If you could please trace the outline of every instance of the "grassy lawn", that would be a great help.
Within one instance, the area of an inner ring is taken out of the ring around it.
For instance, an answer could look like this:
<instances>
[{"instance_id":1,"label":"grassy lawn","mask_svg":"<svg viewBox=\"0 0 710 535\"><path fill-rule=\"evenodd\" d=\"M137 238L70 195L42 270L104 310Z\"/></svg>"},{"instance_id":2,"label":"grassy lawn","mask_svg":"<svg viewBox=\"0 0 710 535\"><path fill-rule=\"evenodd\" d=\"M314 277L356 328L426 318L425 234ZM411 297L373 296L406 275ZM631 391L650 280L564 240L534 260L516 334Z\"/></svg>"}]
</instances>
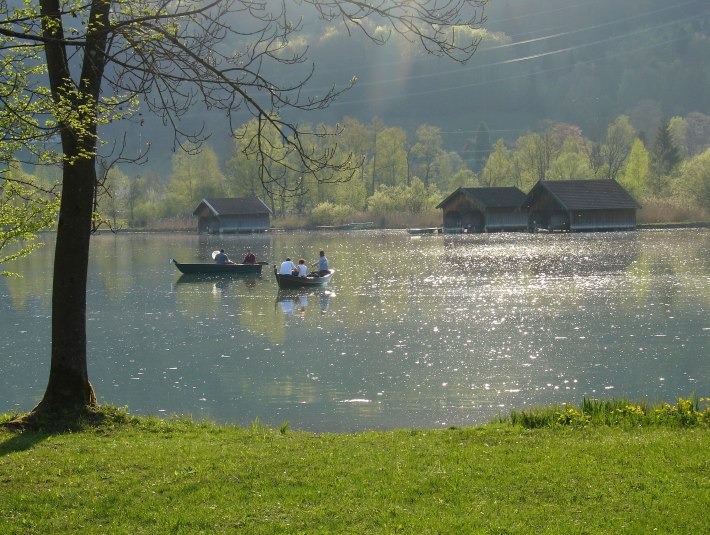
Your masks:
<instances>
[{"instance_id":1,"label":"grassy lawn","mask_svg":"<svg viewBox=\"0 0 710 535\"><path fill-rule=\"evenodd\" d=\"M199 533L689 533L710 533L710 420L707 408L692 425L647 424L628 418L602 424L593 419L577 426L569 412L549 410L521 425L520 414L506 421L476 427L441 430L402 430L348 434L316 434L265 428L256 423L248 429L188 421L130 417L124 414L101 425L63 433L14 432L0 427L0 533Z\"/></svg>"}]
</instances>

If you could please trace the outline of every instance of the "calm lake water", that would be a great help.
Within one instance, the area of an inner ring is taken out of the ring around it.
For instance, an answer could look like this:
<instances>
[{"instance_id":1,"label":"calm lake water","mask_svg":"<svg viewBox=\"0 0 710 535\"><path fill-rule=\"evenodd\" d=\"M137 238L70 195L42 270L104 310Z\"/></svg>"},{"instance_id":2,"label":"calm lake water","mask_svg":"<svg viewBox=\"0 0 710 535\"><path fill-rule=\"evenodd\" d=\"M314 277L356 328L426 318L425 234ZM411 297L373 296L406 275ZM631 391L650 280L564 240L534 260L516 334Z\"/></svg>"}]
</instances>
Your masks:
<instances>
[{"instance_id":1,"label":"calm lake water","mask_svg":"<svg viewBox=\"0 0 710 535\"><path fill-rule=\"evenodd\" d=\"M412 427L427 428L483 423L514 408L608 397L673 401L676 396L710 395L710 229L578 234L409 235L402 231L308 232L216 237L187 234L102 234L92 239L88 303L89 374L100 401L126 407L135 414L183 414L246 425L256 420L275 428L285 421L292 428L322 432ZM24 279L0 279L0 412L28 411L42 397L49 368L52 245L11 267L24 273ZM288 256L314 261L323 247L337 272L327 291L279 292L270 269L260 276L186 279L168 261L210 261L210 252L222 246L235 259L252 247L260 259L274 263Z\"/></svg>"}]
</instances>

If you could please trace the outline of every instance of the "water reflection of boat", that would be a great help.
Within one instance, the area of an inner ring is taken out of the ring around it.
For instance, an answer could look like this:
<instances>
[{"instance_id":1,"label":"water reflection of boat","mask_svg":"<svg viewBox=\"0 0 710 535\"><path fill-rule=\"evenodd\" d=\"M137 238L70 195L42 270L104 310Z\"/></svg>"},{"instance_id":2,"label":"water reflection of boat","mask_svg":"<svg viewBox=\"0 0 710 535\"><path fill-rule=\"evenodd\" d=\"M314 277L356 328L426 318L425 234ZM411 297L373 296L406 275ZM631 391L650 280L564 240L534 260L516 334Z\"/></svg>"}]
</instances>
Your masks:
<instances>
[{"instance_id":1,"label":"water reflection of boat","mask_svg":"<svg viewBox=\"0 0 710 535\"><path fill-rule=\"evenodd\" d=\"M294 299L290 297L278 300L277 303L280 304L282 312L286 315L292 315L294 311Z\"/></svg>"},{"instance_id":2,"label":"water reflection of boat","mask_svg":"<svg viewBox=\"0 0 710 535\"><path fill-rule=\"evenodd\" d=\"M227 264L205 263L180 263L173 259L171 261L182 274L228 274L232 275L237 274L260 274L263 266L268 263L262 262L254 264Z\"/></svg>"},{"instance_id":3,"label":"water reflection of boat","mask_svg":"<svg viewBox=\"0 0 710 535\"><path fill-rule=\"evenodd\" d=\"M240 281L248 288L254 288L261 277L259 273L247 274L237 276L227 276L216 274L182 274L175 283L176 286L199 285L203 286L208 285L212 286L216 290L225 291Z\"/></svg>"},{"instance_id":4,"label":"water reflection of boat","mask_svg":"<svg viewBox=\"0 0 710 535\"><path fill-rule=\"evenodd\" d=\"M183 284L208 283L225 282L230 282L234 280L243 280L247 286L253 286L260 277L260 273L252 273L237 277L225 277L218 274L183 274L177 279L176 284Z\"/></svg>"},{"instance_id":5,"label":"water reflection of boat","mask_svg":"<svg viewBox=\"0 0 710 535\"><path fill-rule=\"evenodd\" d=\"M291 275L282 275L277 272L277 267L274 265L274 274L280 289L298 288L319 287L326 285L330 281L335 270L330 269L327 275L314 275L310 274L306 277L299 277Z\"/></svg>"},{"instance_id":6,"label":"water reflection of boat","mask_svg":"<svg viewBox=\"0 0 710 535\"><path fill-rule=\"evenodd\" d=\"M331 291L323 289L309 292L306 290L280 289L277 295L275 307L280 307L282 311L285 315L291 315L297 311L305 313L309 305L309 297L317 297L322 314L328 311L330 297L334 294Z\"/></svg>"},{"instance_id":7,"label":"water reflection of boat","mask_svg":"<svg viewBox=\"0 0 710 535\"><path fill-rule=\"evenodd\" d=\"M326 290L319 295L319 303L321 310L322 313L326 313L328 309L331 292Z\"/></svg>"}]
</instances>

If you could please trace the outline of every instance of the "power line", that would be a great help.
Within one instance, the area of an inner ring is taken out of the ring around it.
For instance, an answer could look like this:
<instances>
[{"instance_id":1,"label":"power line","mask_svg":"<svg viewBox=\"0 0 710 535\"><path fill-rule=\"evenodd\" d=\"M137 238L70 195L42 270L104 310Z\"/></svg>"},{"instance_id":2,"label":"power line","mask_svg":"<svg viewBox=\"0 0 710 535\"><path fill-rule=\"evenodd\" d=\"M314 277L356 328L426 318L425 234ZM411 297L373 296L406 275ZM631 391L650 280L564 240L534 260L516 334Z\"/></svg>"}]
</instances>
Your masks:
<instances>
[{"instance_id":1,"label":"power line","mask_svg":"<svg viewBox=\"0 0 710 535\"><path fill-rule=\"evenodd\" d=\"M615 54L611 54L583 61L579 61L565 65L530 73L524 73L506 77L502 77L453 86L441 87L424 91L400 93L395 95L382 96L356 100L346 100L333 102L330 106L358 104L397 99L407 96L420 96L448 92L456 90L483 86L506 81L515 80L566 69L582 65L604 61L644 50L655 48L685 39L687 35L664 40L652 44L626 49ZM616 36L593 42L559 49L552 51L515 58L477 66L475 70L491 67L520 63L561 54L625 38L630 36L653 31L672 25L707 16L710 10L699 17L689 17L642 30L631 32L621 36ZM445 73L419 75L392 80L397 81L410 80L434 76L439 77ZM364 85L374 85L374 83Z\"/></svg>"},{"instance_id":2,"label":"power line","mask_svg":"<svg viewBox=\"0 0 710 535\"><path fill-rule=\"evenodd\" d=\"M619 24L625 24L630 21L657 15L666 11L672 10L674 11L685 5L697 3L697 0L689 0L680 4L676 4L672 6L660 8L654 11L650 11L642 14L593 25L566 31L519 41L497 45L484 49L487 50L495 50L534 43L537 43L560 37L565 37L591 31L598 30ZM686 17L688 18L678 20L683 21L696 17ZM675 24L679 21L674 21L668 24Z\"/></svg>"},{"instance_id":3,"label":"power line","mask_svg":"<svg viewBox=\"0 0 710 535\"><path fill-rule=\"evenodd\" d=\"M604 39L563 48L557 50L489 63L473 65L469 67L462 67L432 73L386 78L357 83L355 87L367 87L392 83L438 77L450 74L459 74L478 70L557 54L636 36L693 20L706 17L710 12L710 10L700 14L682 18L651 27L630 31L623 34L612 36ZM608 22L535 38L498 45L482 49L480 52L499 50L525 45L536 44L559 38L596 30L654 15L691 4L698 4L697 0L690 0L668 7L660 8L654 11ZM399 63L399 62L378 63L378 68ZM322 87L308 91L319 93L326 89ZM364 71L375 68L369 65L363 67ZM329 71L320 71L321 74Z\"/></svg>"}]
</instances>

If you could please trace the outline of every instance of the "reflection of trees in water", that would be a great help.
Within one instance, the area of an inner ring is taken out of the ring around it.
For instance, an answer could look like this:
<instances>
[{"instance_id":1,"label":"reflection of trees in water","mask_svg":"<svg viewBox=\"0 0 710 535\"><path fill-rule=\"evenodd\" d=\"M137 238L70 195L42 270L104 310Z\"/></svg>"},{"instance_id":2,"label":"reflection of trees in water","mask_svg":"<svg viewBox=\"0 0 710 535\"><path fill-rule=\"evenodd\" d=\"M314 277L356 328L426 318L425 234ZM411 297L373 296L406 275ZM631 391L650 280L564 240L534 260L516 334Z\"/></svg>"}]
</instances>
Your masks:
<instances>
[{"instance_id":1,"label":"reflection of trees in water","mask_svg":"<svg viewBox=\"0 0 710 535\"><path fill-rule=\"evenodd\" d=\"M695 378L707 377L707 367L698 355L707 345L703 337L710 294L710 231L672 231L577 235L505 234L408 237L404 232L324 233L286 234L273 238L282 253L325 249L334 268L339 269L325 294L307 293L306 313L285 321L273 275L268 269L258 278L222 278L183 282L168 260L186 242L194 252L195 237L164 235L128 247L134 236L100 237L91 253L100 256L90 287L101 311L91 335L96 344L125 344L126 354L148 354L152 366L166 368L181 357L179 374L201 389L225 393L219 404L263 416L265 399L282 408L282 401L323 403L323 389L336 391L342 377L368 378L355 397L372 398L375 391L405 392L451 401L445 382L461 382L459 402L509 403L518 396L547 396L550 390L535 390L540 385L578 377L592 384L605 374L632 377L629 383L652 384L659 369L650 365L666 357L669 369L682 369ZM6 306L27 306L33 315L38 299L48 302L51 295L51 248L47 247L28 257L27 278L0 281L0 292L11 296ZM119 287L132 279L131 293L103 292L103 285L125 273ZM124 377L123 361L110 358L110 376ZM677 320L691 326L680 340L673 337ZM153 349L167 334L166 344L180 345L168 353ZM365 409L376 410L391 406L371 403ZM139 311L144 307L157 315L143 317ZM522 389L519 394L505 394L506 387ZM313 371L321 376L319 383L306 373ZM327 313L322 314L321 299L327 300ZM141 341L127 338L140 331ZM314 363L305 372L304 361ZM126 259L111 260L122 253ZM490 392L481 385L491 383Z\"/></svg>"},{"instance_id":2,"label":"reflection of trees in water","mask_svg":"<svg viewBox=\"0 0 710 535\"><path fill-rule=\"evenodd\" d=\"M492 276L516 275L566 277L624 272L637 260L640 250L637 233L579 234L536 234L506 233L472 237L464 236L453 236L445 239L445 262L450 267L470 274Z\"/></svg>"},{"instance_id":3,"label":"reflection of trees in water","mask_svg":"<svg viewBox=\"0 0 710 535\"><path fill-rule=\"evenodd\" d=\"M448 236L444 238L444 263L449 271L497 287L514 285L523 288L531 297L549 291L552 281L561 299L572 305L583 291L597 283L594 278L605 277L599 284L618 285L616 305L630 309L646 302L663 303L671 306L680 295L697 296L706 302L710 302L710 286L705 282L710 274L710 235L707 231L679 230L645 231L577 234L494 234L479 236ZM566 306L561 301L557 306Z\"/></svg>"},{"instance_id":4,"label":"reflection of trees in water","mask_svg":"<svg viewBox=\"0 0 710 535\"><path fill-rule=\"evenodd\" d=\"M710 232L690 231L679 233L676 229L668 231L655 231L643 233L643 241L639 258L629 271L629 279L636 305L648 302L653 302L672 308L679 295L692 296L710 305L710 286L706 282L710 276Z\"/></svg>"},{"instance_id":5,"label":"reflection of trees in water","mask_svg":"<svg viewBox=\"0 0 710 535\"><path fill-rule=\"evenodd\" d=\"M277 321L267 313L267 304L262 296L265 288L270 288L276 284L263 272L261 275L240 275L224 276L183 274L175 284L176 303L181 314L187 318L213 317L227 315L232 316L236 325L254 334L266 336L273 343L281 343L285 338L285 327L283 321Z\"/></svg>"},{"instance_id":6,"label":"reflection of trees in water","mask_svg":"<svg viewBox=\"0 0 710 535\"><path fill-rule=\"evenodd\" d=\"M175 290L178 302L187 305L201 301L208 303L208 310L213 310L215 304L218 308L222 299L229 297L239 298L239 289L254 290L260 279L260 275L216 275L182 274L175 284ZM188 308L192 311L195 307L191 306Z\"/></svg>"},{"instance_id":7,"label":"reflection of trees in water","mask_svg":"<svg viewBox=\"0 0 710 535\"><path fill-rule=\"evenodd\" d=\"M276 321L266 315L264 300L259 297L265 287L271 288L274 283L269 277L262 275L215 276L203 275L182 275L175 285L176 302L180 313L187 318L197 318L222 316L226 314L232 317L236 325L253 333L267 336L272 343L281 343L285 338L285 330L283 322Z\"/></svg>"},{"instance_id":8,"label":"reflection of trees in water","mask_svg":"<svg viewBox=\"0 0 710 535\"><path fill-rule=\"evenodd\" d=\"M127 235L92 237L91 292L98 292L114 300L123 300L139 282L149 291L173 283L178 313L186 317L212 316L227 312L235 314L235 320L249 330L279 341L283 336L283 321L277 321L268 313L277 287L267 269L260 277L239 277L214 280L175 281L178 273L167 261L171 256L198 261L196 249L212 252L220 239L231 252L261 240L272 254L315 256L322 246L337 272L328 288L337 292L337 316L327 303L328 314L307 314L306 322L356 332L396 324L403 316L432 317L447 315L447 302L460 301L458 296L439 298L445 292L469 291L481 285L503 292L506 287L525 292L528 298L547 302L553 280L560 306L571 306L595 282L595 275L612 275L599 283L618 285L617 300L609 305L632 308L649 300L674 304L680 294L710 302L710 232L704 229L680 230L568 234L499 233L495 234L404 237L402 232L373 232L278 234L249 236ZM48 311L51 294L52 243L17 262L19 272L28 274L26 278L4 279L11 306L20 311L36 301ZM320 310L320 299L309 301L307 310ZM432 293L438 295L425 303L419 301Z\"/></svg>"},{"instance_id":9,"label":"reflection of trees in water","mask_svg":"<svg viewBox=\"0 0 710 535\"><path fill-rule=\"evenodd\" d=\"M22 277L6 277L0 276L0 284L6 284L12 308L18 311L24 310L33 302L37 302L43 312L48 313L51 306L52 272L53 254L53 243L48 243L42 247L36 249L29 255L12 262L10 270L19 273Z\"/></svg>"}]
</instances>

